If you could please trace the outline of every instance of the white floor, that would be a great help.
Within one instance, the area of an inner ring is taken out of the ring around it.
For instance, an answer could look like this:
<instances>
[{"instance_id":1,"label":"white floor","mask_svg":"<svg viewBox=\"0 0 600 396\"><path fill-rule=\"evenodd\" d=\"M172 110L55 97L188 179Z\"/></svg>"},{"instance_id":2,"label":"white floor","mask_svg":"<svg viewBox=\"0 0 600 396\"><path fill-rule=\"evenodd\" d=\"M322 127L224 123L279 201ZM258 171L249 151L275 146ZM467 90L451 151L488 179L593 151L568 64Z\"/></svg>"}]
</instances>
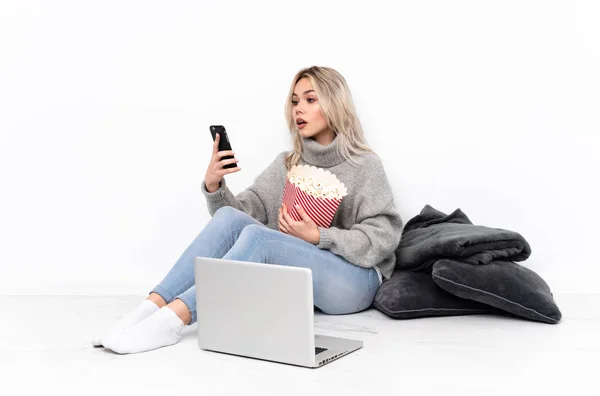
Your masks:
<instances>
[{"instance_id":1,"label":"white floor","mask_svg":"<svg viewBox=\"0 0 600 396\"><path fill-rule=\"evenodd\" d=\"M326 394L445 395L600 395L600 295L555 295L556 300L563 313L563 321L557 325L540 324L511 317L477 316L394 320L373 309L359 314L344 316L316 314L315 325L317 333L362 339L365 345L363 349L318 369L309 369L203 351L197 347L196 325L186 327L180 344L137 355L118 355L108 350L92 347L89 340L137 305L143 296L96 297L62 296L0 296L0 395L31 395L44 393L77 394L207 394L316 395Z\"/></svg>"}]
</instances>

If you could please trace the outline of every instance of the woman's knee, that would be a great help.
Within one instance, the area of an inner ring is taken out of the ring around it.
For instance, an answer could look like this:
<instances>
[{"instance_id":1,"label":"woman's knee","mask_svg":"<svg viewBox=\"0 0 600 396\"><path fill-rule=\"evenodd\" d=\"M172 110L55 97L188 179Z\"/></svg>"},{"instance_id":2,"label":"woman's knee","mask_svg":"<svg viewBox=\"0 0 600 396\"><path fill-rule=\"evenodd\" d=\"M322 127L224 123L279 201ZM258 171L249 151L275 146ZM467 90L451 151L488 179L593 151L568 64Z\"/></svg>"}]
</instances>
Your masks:
<instances>
[{"instance_id":1,"label":"woman's knee","mask_svg":"<svg viewBox=\"0 0 600 396\"><path fill-rule=\"evenodd\" d=\"M214 217L218 217L216 216L230 218L235 216L239 216L245 212L243 212L231 206L223 206L216 210Z\"/></svg>"},{"instance_id":2,"label":"woman's knee","mask_svg":"<svg viewBox=\"0 0 600 396\"><path fill-rule=\"evenodd\" d=\"M268 229L265 225L249 224L242 229L235 243L227 253L224 258L228 259L246 261L260 261L261 263L264 255L263 243L267 238L263 238L263 232Z\"/></svg>"},{"instance_id":3,"label":"woman's knee","mask_svg":"<svg viewBox=\"0 0 600 396\"><path fill-rule=\"evenodd\" d=\"M246 213L240 210L230 206L222 206L214 213L213 220L218 222L222 222L227 224L240 223L244 226L257 223L259 222Z\"/></svg>"},{"instance_id":4,"label":"woman's knee","mask_svg":"<svg viewBox=\"0 0 600 396\"><path fill-rule=\"evenodd\" d=\"M240 238L254 239L258 237L260 237L267 234L270 230L265 226L261 224L250 224L243 228L241 235L240 233Z\"/></svg>"}]
</instances>

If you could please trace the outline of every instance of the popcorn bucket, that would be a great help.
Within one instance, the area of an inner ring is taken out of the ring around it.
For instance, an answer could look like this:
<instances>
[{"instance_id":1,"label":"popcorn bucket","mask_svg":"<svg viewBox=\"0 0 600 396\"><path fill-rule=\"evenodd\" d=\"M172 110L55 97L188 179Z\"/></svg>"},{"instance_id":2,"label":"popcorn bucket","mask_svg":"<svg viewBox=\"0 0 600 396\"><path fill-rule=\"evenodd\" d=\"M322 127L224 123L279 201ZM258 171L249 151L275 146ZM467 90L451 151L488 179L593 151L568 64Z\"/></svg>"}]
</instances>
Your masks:
<instances>
[{"instance_id":1,"label":"popcorn bucket","mask_svg":"<svg viewBox=\"0 0 600 396\"><path fill-rule=\"evenodd\" d=\"M329 227L342 200L343 196L347 195L347 190L343 184L338 180L336 176L322 169L311 166L300 165L292 167L287 176L282 201L286 204L288 213L294 220L298 221L303 220L295 208L296 204L300 205L317 226L327 228Z\"/></svg>"}]
</instances>

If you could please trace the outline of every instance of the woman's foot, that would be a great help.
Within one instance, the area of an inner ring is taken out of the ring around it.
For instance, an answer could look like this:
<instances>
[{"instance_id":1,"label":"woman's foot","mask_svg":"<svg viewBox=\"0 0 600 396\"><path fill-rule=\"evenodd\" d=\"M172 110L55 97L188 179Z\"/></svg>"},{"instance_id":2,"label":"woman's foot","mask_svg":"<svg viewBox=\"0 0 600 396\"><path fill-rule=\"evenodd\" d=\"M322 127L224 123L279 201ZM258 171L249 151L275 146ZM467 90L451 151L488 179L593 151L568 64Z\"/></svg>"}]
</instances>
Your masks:
<instances>
[{"instance_id":1,"label":"woman's foot","mask_svg":"<svg viewBox=\"0 0 600 396\"><path fill-rule=\"evenodd\" d=\"M119 322L112 327L100 338L91 339L91 342L94 347L100 347L102 346L109 347L105 344L107 339L111 338L111 335L138 323L151 315L157 311L167 303L156 293L151 293L149 297L142 302L138 307L128 314L123 317Z\"/></svg>"},{"instance_id":2,"label":"woman's foot","mask_svg":"<svg viewBox=\"0 0 600 396\"><path fill-rule=\"evenodd\" d=\"M175 344L179 341L184 325L184 321L168 306L164 306L149 317L138 323L119 332L113 333L106 341L105 346L117 353L122 354L136 353L143 352Z\"/></svg>"}]
</instances>

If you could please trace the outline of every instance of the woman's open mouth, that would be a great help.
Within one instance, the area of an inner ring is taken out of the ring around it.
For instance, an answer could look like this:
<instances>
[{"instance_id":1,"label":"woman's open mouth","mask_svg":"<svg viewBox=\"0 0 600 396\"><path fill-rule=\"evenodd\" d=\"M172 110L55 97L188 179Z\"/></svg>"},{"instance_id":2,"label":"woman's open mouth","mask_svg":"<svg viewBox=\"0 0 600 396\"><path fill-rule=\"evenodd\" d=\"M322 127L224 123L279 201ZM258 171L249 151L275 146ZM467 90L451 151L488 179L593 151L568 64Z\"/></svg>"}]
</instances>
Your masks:
<instances>
[{"instance_id":1,"label":"woman's open mouth","mask_svg":"<svg viewBox=\"0 0 600 396\"><path fill-rule=\"evenodd\" d=\"M307 122L302 119L297 119L296 122L298 129L300 129L304 128L307 124Z\"/></svg>"}]
</instances>

